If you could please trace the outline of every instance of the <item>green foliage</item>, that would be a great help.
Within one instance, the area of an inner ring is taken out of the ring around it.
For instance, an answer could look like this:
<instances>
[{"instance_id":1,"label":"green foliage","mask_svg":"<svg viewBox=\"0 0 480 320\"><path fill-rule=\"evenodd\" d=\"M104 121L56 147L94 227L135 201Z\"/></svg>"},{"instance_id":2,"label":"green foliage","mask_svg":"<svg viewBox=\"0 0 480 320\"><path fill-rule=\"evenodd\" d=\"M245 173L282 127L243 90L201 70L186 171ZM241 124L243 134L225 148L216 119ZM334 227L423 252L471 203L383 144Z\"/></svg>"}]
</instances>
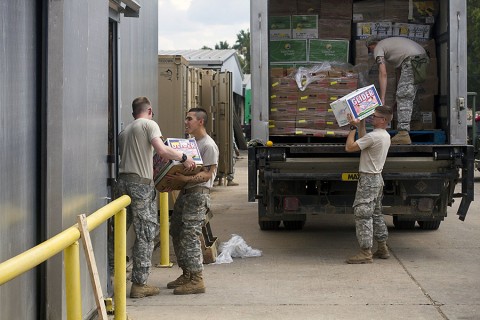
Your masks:
<instances>
[{"instance_id":1,"label":"green foliage","mask_svg":"<svg viewBox=\"0 0 480 320\"><path fill-rule=\"evenodd\" d=\"M237 35L237 39L235 45L232 47L237 51L242 67L243 73L245 74L249 74L250 72L250 32L247 28L247 31L243 30L240 31Z\"/></svg>"},{"instance_id":2,"label":"green foliage","mask_svg":"<svg viewBox=\"0 0 480 320\"><path fill-rule=\"evenodd\" d=\"M480 66L478 62L480 57L480 2L477 0L467 0L467 64L468 74L467 76L468 86L467 90L480 93Z\"/></svg>"},{"instance_id":3,"label":"green foliage","mask_svg":"<svg viewBox=\"0 0 480 320\"><path fill-rule=\"evenodd\" d=\"M215 50L219 50L230 49L230 46L227 41L220 41L219 43L215 45Z\"/></svg>"}]
</instances>

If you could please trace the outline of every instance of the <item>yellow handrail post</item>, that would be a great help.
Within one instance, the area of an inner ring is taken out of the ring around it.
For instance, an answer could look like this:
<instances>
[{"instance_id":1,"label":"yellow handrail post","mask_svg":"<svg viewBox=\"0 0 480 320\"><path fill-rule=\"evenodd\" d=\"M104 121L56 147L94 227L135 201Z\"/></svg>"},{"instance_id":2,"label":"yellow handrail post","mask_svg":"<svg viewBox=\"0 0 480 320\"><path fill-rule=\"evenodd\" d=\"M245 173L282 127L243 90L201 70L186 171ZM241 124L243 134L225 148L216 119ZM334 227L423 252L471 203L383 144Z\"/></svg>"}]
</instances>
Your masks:
<instances>
[{"instance_id":1,"label":"yellow handrail post","mask_svg":"<svg viewBox=\"0 0 480 320\"><path fill-rule=\"evenodd\" d=\"M115 308L114 310L115 320L127 320L126 311L126 209L124 208L115 215L114 222L115 233L114 236L114 292L115 290L114 298Z\"/></svg>"},{"instance_id":2,"label":"yellow handrail post","mask_svg":"<svg viewBox=\"0 0 480 320\"><path fill-rule=\"evenodd\" d=\"M82 320L82 307L81 284L80 267L79 248L79 244L76 240L72 245L68 246L64 251L65 259L65 274L66 292L66 296L67 320Z\"/></svg>"},{"instance_id":3,"label":"yellow handrail post","mask_svg":"<svg viewBox=\"0 0 480 320\"><path fill-rule=\"evenodd\" d=\"M159 200L160 214L160 267L170 267L173 265L169 259L170 254L169 251L169 211L168 196L168 192L160 192Z\"/></svg>"}]
</instances>

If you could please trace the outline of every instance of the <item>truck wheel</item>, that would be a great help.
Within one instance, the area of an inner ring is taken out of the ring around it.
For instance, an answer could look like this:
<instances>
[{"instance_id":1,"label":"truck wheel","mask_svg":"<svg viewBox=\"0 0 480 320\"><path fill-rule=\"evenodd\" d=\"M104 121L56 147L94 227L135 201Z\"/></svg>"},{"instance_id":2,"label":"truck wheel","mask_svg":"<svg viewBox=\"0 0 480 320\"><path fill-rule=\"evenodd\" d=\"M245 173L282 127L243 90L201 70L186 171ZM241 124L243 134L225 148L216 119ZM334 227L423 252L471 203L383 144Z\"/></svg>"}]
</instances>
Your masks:
<instances>
[{"instance_id":1,"label":"truck wheel","mask_svg":"<svg viewBox=\"0 0 480 320\"><path fill-rule=\"evenodd\" d=\"M397 216L394 216L393 219L393 223L396 229L403 230L410 230L414 229L415 225L415 220L411 221L405 221L399 220Z\"/></svg>"},{"instance_id":2,"label":"truck wheel","mask_svg":"<svg viewBox=\"0 0 480 320\"><path fill-rule=\"evenodd\" d=\"M261 230L274 230L278 229L281 221L259 221L259 225Z\"/></svg>"},{"instance_id":3,"label":"truck wheel","mask_svg":"<svg viewBox=\"0 0 480 320\"><path fill-rule=\"evenodd\" d=\"M305 221L283 221L283 224L286 230L301 230L305 224Z\"/></svg>"},{"instance_id":4,"label":"truck wheel","mask_svg":"<svg viewBox=\"0 0 480 320\"><path fill-rule=\"evenodd\" d=\"M435 220L433 221L418 221L418 223L421 229L426 230L436 230L439 228L441 221L442 220Z\"/></svg>"}]
</instances>

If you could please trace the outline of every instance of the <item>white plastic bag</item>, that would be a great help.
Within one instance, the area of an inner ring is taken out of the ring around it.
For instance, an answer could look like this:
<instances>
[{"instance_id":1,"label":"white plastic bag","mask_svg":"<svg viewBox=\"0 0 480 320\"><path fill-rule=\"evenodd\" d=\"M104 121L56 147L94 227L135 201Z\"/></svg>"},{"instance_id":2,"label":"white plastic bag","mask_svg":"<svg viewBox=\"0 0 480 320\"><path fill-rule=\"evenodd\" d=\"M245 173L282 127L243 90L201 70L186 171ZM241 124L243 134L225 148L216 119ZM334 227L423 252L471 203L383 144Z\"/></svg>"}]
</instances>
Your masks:
<instances>
[{"instance_id":1,"label":"white plastic bag","mask_svg":"<svg viewBox=\"0 0 480 320\"><path fill-rule=\"evenodd\" d=\"M227 242L222 243L219 248L221 252L216 259L215 264L230 263L234 260L232 258L238 258L254 257L261 256L262 252L258 249L254 249L247 245L244 239L236 234L232 234L232 238Z\"/></svg>"}]
</instances>

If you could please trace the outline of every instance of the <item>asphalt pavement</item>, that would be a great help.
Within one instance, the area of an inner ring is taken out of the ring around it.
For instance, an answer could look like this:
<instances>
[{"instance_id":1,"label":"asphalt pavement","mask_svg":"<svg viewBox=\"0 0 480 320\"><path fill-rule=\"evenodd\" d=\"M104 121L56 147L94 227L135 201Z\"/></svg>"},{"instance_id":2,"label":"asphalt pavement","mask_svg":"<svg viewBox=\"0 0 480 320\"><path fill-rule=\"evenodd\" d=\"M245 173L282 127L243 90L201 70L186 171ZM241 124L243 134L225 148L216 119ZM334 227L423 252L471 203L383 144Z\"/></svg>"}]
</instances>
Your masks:
<instances>
[{"instance_id":1,"label":"asphalt pavement","mask_svg":"<svg viewBox=\"0 0 480 320\"><path fill-rule=\"evenodd\" d=\"M139 299L127 299L127 312L130 319L138 320L161 319L276 319L480 319L480 173L475 173L475 197L465 221L458 220L456 213L459 200L449 210L449 215L437 231L424 231L419 229L404 231L394 230L391 217L386 217L390 235L388 242L392 256L387 260L375 260L373 264L363 265L349 265L344 262L346 258L356 253L358 249L352 215L308 215L304 230L290 231L282 229L274 231L261 231L258 226L256 203L247 202L247 154L242 150L241 157L236 163L235 180L241 185L232 187L223 186L215 187L212 193L212 211L214 215L210 223L213 235L222 243L227 242L234 235L240 236L250 248L262 251L261 257L236 258L230 263L205 265L204 276L207 290L205 294L175 296L165 285L181 274L171 248L170 260L174 265L170 268L154 268L148 282L161 287L161 292L158 296ZM159 252L155 251L152 261L155 265L159 263Z\"/></svg>"}]
</instances>

